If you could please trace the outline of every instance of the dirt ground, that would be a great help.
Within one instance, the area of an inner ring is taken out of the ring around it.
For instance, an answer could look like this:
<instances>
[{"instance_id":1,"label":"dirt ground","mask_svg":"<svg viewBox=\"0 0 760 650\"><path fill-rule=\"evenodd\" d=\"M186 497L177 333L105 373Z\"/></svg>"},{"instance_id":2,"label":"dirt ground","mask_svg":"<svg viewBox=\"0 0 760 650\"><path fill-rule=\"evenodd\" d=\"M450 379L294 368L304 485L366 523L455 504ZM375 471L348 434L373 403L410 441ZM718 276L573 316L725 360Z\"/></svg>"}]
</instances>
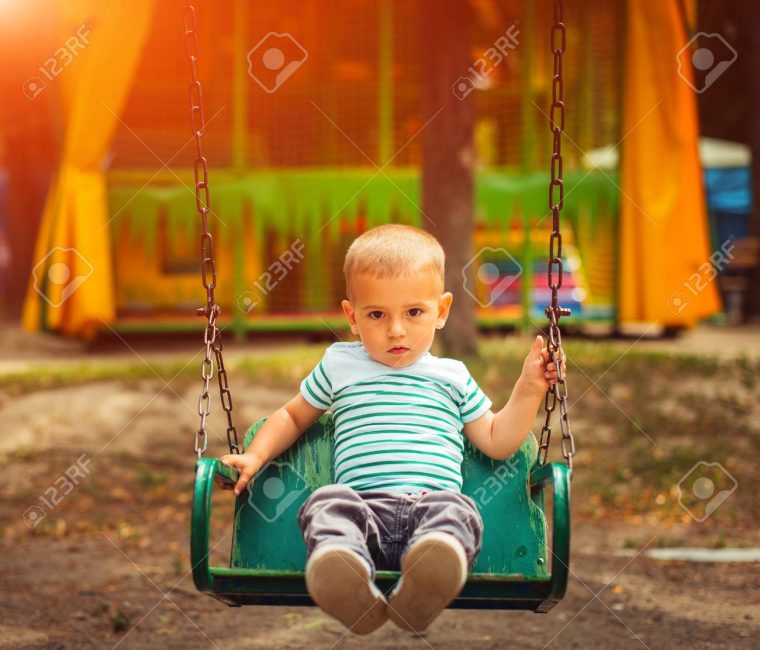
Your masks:
<instances>
[{"instance_id":1,"label":"dirt ground","mask_svg":"<svg viewBox=\"0 0 760 650\"><path fill-rule=\"evenodd\" d=\"M396 629L390 622L369 637L353 637L315 608L260 607L230 608L195 590L189 572L189 508L193 471L192 436L196 426L197 385L181 380L147 379L114 380L28 391L0 390L3 434L0 438L0 492L4 506L0 512L0 648L406 648L410 647L455 648L755 648L760 630L760 564L673 562L617 554L627 546L635 552L678 536L696 547L705 540L689 537L692 529L643 520L635 524L611 514L605 518L574 517L570 582L567 597L546 615L517 612L446 610L423 637ZM238 422L252 422L282 403L291 391L261 387L245 380L235 383ZM76 476L76 488L30 528L29 507L39 502L79 458L81 473ZM229 498L220 493L214 505L227 519L215 522L212 532L213 564L224 564L229 547ZM208 454L224 453L222 420L214 412ZM15 354L1 344L8 365L43 358L15 343ZM743 530L738 537L744 546L760 546L756 530ZM55 353L70 363L81 354L65 346ZM574 493L575 506L583 513L583 483Z\"/></svg>"}]
</instances>

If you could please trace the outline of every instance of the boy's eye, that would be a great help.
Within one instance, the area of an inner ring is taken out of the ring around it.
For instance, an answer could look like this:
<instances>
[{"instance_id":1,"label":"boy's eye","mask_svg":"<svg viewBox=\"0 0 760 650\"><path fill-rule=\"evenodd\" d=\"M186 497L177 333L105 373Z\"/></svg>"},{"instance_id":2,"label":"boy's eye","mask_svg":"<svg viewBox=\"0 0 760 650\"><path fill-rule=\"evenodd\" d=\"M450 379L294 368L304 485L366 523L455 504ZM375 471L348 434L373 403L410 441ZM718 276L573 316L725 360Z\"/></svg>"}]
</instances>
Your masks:
<instances>
[{"instance_id":1,"label":"boy's eye","mask_svg":"<svg viewBox=\"0 0 760 650\"><path fill-rule=\"evenodd\" d=\"M415 317L416 317L422 314L423 310L419 308L413 308L408 311L408 312L410 316Z\"/></svg>"},{"instance_id":2,"label":"boy's eye","mask_svg":"<svg viewBox=\"0 0 760 650\"><path fill-rule=\"evenodd\" d=\"M368 317L371 319L378 319L382 318L384 312L377 310L368 313Z\"/></svg>"}]
</instances>

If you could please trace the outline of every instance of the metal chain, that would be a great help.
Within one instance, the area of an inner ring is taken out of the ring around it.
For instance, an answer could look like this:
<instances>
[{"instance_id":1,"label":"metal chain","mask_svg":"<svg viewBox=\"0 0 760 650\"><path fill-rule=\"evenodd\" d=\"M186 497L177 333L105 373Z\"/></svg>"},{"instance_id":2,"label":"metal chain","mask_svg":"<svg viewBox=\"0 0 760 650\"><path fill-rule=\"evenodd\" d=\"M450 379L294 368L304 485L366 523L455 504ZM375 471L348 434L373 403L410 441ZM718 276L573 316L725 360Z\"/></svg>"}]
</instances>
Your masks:
<instances>
[{"instance_id":1,"label":"metal chain","mask_svg":"<svg viewBox=\"0 0 760 650\"><path fill-rule=\"evenodd\" d=\"M562 250L562 238L560 230L560 214L564 201L563 164L561 146L561 138L565 125L565 109L562 70L566 39L566 32L563 17L563 0L554 0L554 17L550 39L554 65L552 84L552 102L550 112L550 130L553 135L553 151L551 159L551 179L549 187L549 204L552 214L552 231L549 242L549 259L547 271L548 285L551 291L551 305L546 307L545 312L549 322L549 341L547 345L551 360L557 369L557 382L547 390L544 405L546 416L540 439L537 462L544 465L547 457L551 435L551 417L559 400L560 426L562 437L562 454L571 471L575 452L574 441L569 425L567 406L568 389L561 362L564 357L559 326L560 316L570 316L570 309L558 306L558 296L563 277Z\"/></svg>"},{"instance_id":2,"label":"metal chain","mask_svg":"<svg viewBox=\"0 0 760 650\"><path fill-rule=\"evenodd\" d=\"M206 419L211 409L209 388L214 369L213 352L216 362L221 401L227 417L227 439L230 453L240 453L237 434L232 419L233 406L222 355L223 348L221 333L216 324L221 308L215 302L216 273L213 240L208 228L209 200L208 167L203 151L202 142L206 127L201 84L197 75L198 46L195 13L195 9L191 1L187 0L183 15L185 52L190 66L192 80L189 89L191 129L196 145L196 155L194 166L196 208L201 218L202 227L201 244L201 268L202 284L206 291L206 306L198 309L196 314L208 318L204 333L205 355L201 370L203 386L198 403L200 426L195 435L195 450L200 460L207 447Z\"/></svg>"}]
</instances>

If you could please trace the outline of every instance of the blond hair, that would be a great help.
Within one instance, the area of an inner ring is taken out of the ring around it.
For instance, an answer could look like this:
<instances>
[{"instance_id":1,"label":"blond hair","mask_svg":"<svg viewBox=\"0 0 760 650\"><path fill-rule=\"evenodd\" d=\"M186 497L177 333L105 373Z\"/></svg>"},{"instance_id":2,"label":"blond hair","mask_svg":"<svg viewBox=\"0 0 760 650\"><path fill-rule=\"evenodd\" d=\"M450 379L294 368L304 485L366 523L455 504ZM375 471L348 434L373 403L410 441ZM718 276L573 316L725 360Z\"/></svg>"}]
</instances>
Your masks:
<instances>
[{"instance_id":1,"label":"blond hair","mask_svg":"<svg viewBox=\"0 0 760 650\"><path fill-rule=\"evenodd\" d=\"M439 242L433 235L419 228L400 224L387 224L370 229L354 240L347 251L343 267L347 294L351 300L351 279L358 274L367 274L377 278L394 278L412 274L426 268L431 268L440 280L441 291L443 289L445 260L445 254Z\"/></svg>"}]
</instances>

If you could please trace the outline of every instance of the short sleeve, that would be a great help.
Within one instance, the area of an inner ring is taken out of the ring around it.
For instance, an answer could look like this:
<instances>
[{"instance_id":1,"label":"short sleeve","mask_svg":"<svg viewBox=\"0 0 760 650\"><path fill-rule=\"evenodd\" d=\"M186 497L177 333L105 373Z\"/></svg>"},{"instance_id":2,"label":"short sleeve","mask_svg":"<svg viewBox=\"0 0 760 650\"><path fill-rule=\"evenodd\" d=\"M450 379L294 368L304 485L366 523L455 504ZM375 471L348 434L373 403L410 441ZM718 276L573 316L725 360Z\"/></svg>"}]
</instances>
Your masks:
<instances>
[{"instance_id":1,"label":"short sleeve","mask_svg":"<svg viewBox=\"0 0 760 650\"><path fill-rule=\"evenodd\" d=\"M467 378L465 388L465 395L459 405L460 413L463 422L467 423L476 419L487 412L492 407L492 402L485 394L466 369L465 370Z\"/></svg>"},{"instance_id":2,"label":"short sleeve","mask_svg":"<svg viewBox=\"0 0 760 650\"><path fill-rule=\"evenodd\" d=\"M326 410L331 406L333 399L333 395L332 384L327 370L328 366L325 355L311 372L301 383L300 388L300 392L306 401L316 408Z\"/></svg>"}]
</instances>

